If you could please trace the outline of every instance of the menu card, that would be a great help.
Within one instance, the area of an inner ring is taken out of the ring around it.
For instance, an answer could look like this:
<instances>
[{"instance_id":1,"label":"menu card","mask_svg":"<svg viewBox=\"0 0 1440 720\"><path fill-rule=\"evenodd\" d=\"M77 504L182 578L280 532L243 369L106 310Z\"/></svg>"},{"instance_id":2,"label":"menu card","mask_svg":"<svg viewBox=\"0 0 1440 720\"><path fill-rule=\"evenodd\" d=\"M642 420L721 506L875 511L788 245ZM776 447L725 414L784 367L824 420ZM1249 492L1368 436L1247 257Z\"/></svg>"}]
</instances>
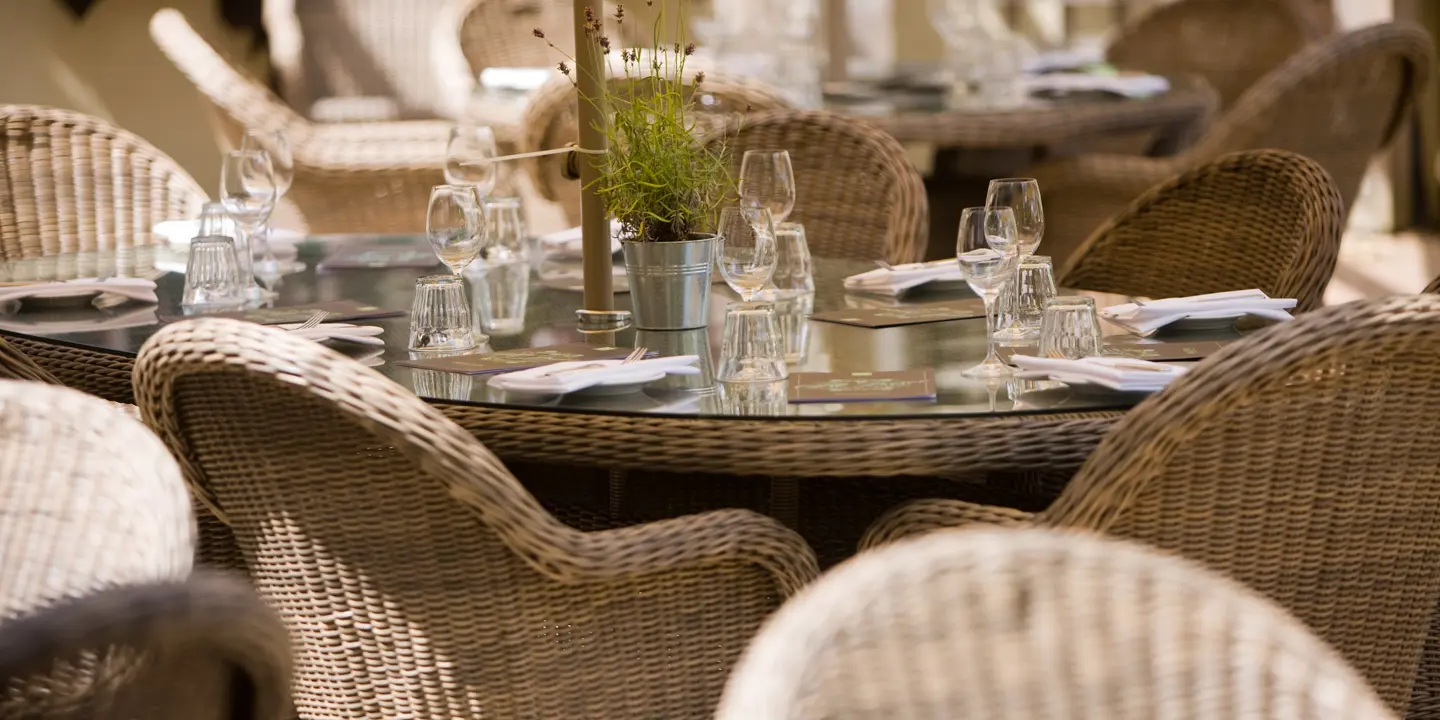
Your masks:
<instances>
[{"instance_id":1,"label":"menu card","mask_svg":"<svg viewBox=\"0 0 1440 720\"><path fill-rule=\"evenodd\" d=\"M162 321L169 322L197 317L221 317L238 319L265 325L305 322L318 311L325 311L330 314L325 318L326 323L398 316L406 314L405 310L391 309L350 300L338 300L302 305L255 309L242 311L215 313L193 316L162 316Z\"/></svg>"},{"instance_id":2,"label":"menu card","mask_svg":"<svg viewBox=\"0 0 1440 720\"><path fill-rule=\"evenodd\" d=\"M887 372L817 373L795 373L789 377L788 400L792 404L815 403L833 403L875 401L932 400L936 398L936 389L932 370L922 370Z\"/></svg>"},{"instance_id":3,"label":"menu card","mask_svg":"<svg viewBox=\"0 0 1440 720\"><path fill-rule=\"evenodd\" d=\"M561 362L620 359L625 358L633 349L595 346L579 343L533 348L527 348L487 353L474 353L441 357L413 359L396 363L409 367L466 374L488 374L515 371Z\"/></svg>"},{"instance_id":4,"label":"menu card","mask_svg":"<svg viewBox=\"0 0 1440 720\"><path fill-rule=\"evenodd\" d=\"M1186 342L1157 342L1124 338L1107 338L1103 355L1157 361L1185 361L1202 359L1216 353L1232 340L1210 340ZM1033 355L1038 354L1037 347L1032 344L1018 347L998 347L997 351L1003 361L1008 363L1015 354Z\"/></svg>"},{"instance_id":5,"label":"menu card","mask_svg":"<svg viewBox=\"0 0 1440 720\"><path fill-rule=\"evenodd\" d=\"M870 328L881 328L985 317L984 303L979 298L935 303L850 309L817 313L810 316L814 320Z\"/></svg>"},{"instance_id":6,"label":"menu card","mask_svg":"<svg viewBox=\"0 0 1440 720\"><path fill-rule=\"evenodd\" d=\"M383 268L430 268L440 264L434 250L426 243L420 243L409 237L404 238L351 240L344 241L317 266L317 270Z\"/></svg>"}]
</instances>

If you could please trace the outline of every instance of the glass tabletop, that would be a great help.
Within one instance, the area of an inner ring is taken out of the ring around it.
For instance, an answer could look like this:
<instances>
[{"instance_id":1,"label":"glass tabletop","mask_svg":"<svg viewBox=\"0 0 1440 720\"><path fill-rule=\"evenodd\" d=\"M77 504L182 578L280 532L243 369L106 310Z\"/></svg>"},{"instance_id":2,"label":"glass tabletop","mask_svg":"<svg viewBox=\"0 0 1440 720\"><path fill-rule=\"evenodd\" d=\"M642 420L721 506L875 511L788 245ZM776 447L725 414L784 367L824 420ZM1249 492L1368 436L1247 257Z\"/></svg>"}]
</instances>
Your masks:
<instances>
[{"instance_id":1,"label":"glass tabletop","mask_svg":"<svg viewBox=\"0 0 1440 720\"><path fill-rule=\"evenodd\" d=\"M701 354L702 373L697 376L671 376L630 393L607 395L526 396L488 387L489 376L423 370L397 364L420 356L407 350L408 316L354 321L383 328L384 347L365 347L336 342L331 346L432 401L571 412L692 417L736 416L819 419L861 419L1007 415L1127 409L1140 401L1145 395L1068 387L1032 381L971 379L962 374L985 355L985 320L971 319L876 329L811 320L809 313L890 305L901 301L845 293L842 278L874 268L869 262L815 259L815 295L783 302L778 307L792 373L932 370L938 396L935 400L788 404L782 387L717 385L713 380L726 308L739 298L721 283L712 286L708 327L692 331L664 332L630 329L588 337L578 329L573 312L581 306L581 292L531 280L523 328L510 335L493 334L479 352L579 343L625 347L644 346L661 355ZM184 276L171 271L158 278L159 307L132 304L110 309L26 310L0 317L0 332L130 356L161 326L161 318L178 316ZM334 247L334 240L312 239L299 243L297 260L276 287L279 307L344 299L408 311L416 278L437 271L413 268L317 270L317 265ZM906 302L932 302L970 297L967 292L951 290ZM1234 338L1233 329L1184 336L1188 340ZM629 308L629 294L616 293L617 308ZM1101 307L1123 297L1100 297Z\"/></svg>"}]
</instances>

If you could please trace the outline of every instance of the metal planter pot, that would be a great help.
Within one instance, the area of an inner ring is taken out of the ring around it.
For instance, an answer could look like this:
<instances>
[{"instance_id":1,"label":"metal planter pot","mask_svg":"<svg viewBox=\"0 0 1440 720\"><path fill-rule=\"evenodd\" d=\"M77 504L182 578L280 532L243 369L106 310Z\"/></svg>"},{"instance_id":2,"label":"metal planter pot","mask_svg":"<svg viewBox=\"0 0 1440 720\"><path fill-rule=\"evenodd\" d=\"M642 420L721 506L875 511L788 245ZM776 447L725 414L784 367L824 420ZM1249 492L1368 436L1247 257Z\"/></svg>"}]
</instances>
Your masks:
<instances>
[{"instance_id":1,"label":"metal planter pot","mask_svg":"<svg viewBox=\"0 0 1440 720\"><path fill-rule=\"evenodd\" d=\"M694 235L691 240L676 242L622 242L625 264L627 272L635 327L644 330L685 330L706 327L713 260L714 235Z\"/></svg>"}]
</instances>

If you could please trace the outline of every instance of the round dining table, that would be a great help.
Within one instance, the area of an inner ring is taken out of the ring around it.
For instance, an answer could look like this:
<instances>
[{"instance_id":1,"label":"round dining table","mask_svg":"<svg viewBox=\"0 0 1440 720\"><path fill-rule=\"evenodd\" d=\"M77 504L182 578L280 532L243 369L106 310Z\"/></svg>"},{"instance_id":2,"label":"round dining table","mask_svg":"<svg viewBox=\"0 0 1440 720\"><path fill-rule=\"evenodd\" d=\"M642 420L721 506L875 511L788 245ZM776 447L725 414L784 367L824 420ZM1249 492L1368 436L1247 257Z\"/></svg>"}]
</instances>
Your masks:
<instances>
[{"instance_id":1,"label":"round dining table","mask_svg":"<svg viewBox=\"0 0 1440 720\"><path fill-rule=\"evenodd\" d=\"M332 347L428 400L474 434L503 459L650 471L791 477L951 476L970 472L1074 470L1124 412L1145 396L1012 379L975 380L963 373L985 356L985 321L977 318L875 329L813 319L813 313L886 307L903 301L846 293L842 278L873 268L868 262L816 258L814 264L816 293L776 303L790 374L928 370L934 375L935 399L868 402L788 402L786 383L736 384L715 382L725 313L739 299L722 284L712 285L708 327L685 331L624 330L597 334L581 333L573 314L582 301L574 279L548 265L539 268L546 279L530 279L522 329L511 334L492 333L480 353L577 343L620 348L643 346L660 355L699 355L700 375L672 376L632 392L615 395L518 395L490 387L490 375L445 372L402 364L428 356L408 351L408 318L405 314L353 322L383 328L383 347L332 343ZM182 320L183 274L168 271L157 278L158 306L133 303L109 308L21 309L0 316L0 333L66 383L116 401L133 402L129 372L144 343L163 323ZM341 242L378 240L352 237L305 239L276 286L276 308L348 299L387 309L407 310L416 278L439 269L407 268L324 269L319 262ZM903 302L935 302L970 297L967 290L952 290ZM382 241L413 246L422 238L402 237ZM617 293L617 306L629 307L628 293Z\"/></svg>"}]
</instances>

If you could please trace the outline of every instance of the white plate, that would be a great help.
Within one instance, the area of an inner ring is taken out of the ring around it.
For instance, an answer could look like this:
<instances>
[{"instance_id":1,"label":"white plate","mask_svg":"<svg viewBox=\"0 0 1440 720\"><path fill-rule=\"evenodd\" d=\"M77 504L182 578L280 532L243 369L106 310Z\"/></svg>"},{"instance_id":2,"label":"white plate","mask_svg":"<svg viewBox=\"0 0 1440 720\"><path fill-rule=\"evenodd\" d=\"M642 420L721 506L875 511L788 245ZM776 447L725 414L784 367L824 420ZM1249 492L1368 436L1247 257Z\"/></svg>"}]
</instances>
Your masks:
<instances>
[{"instance_id":1,"label":"white plate","mask_svg":"<svg viewBox=\"0 0 1440 720\"><path fill-rule=\"evenodd\" d=\"M657 370L639 377L632 376L627 378L605 381L573 392L569 395L596 397L624 395L641 391L646 385L666 377L667 373L663 370Z\"/></svg>"},{"instance_id":2,"label":"white plate","mask_svg":"<svg viewBox=\"0 0 1440 720\"><path fill-rule=\"evenodd\" d=\"M199 231L199 220L176 220L159 223L152 228L153 233L164 238L168 244L178 247L187 247ZM278 228L271 228L270 233L270 241L272 245L293 245L305 239L305 234L296 231Z\"/></svg>"},{"instance_id":3,"label":"white plate","mask_svg":"<svg viewBox=\"0 0 1440 720\"><path fill-rule=\"evenodd\" d=\"M83 307L90 305L102 292L91 289L79 289L75 290L58 289L36 293L20 299L21 306L26 309L43 310L68 309Z\"/></svg>"}]
</instances>

